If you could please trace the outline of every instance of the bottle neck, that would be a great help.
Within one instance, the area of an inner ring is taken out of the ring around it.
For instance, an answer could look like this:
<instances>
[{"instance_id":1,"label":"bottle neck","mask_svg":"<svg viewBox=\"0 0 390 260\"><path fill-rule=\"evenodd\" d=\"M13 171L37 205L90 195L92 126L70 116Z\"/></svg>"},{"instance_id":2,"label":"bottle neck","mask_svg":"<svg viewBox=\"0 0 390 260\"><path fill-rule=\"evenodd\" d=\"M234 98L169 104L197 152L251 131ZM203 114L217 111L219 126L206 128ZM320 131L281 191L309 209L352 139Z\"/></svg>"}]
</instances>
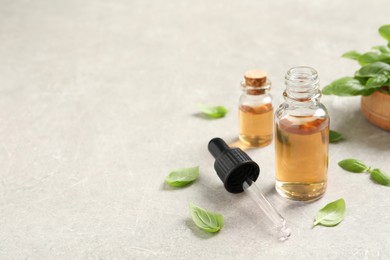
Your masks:
<instances>
[{"instance_id":1,"label":"bottle neck","mask_svg":"<svg viewBox=\"0 0 390 260\"><path fill-rule=\"evenodd\" d=\"M263 95L268 94L271 87L271 83L268 79L262 86L255 86L247 85L244 80L241 84L241 85L243 92L247 95Z\"/></svg>"},{"instance_id":2,"label":"bottle neck","mask_svg":"<svg viewBox=\"0 0 390 260\"><path fill-rule=\"evenodd\" d=\"M286 101L289 102L300 102L304 103L308 102L310 103L314 103L318 102L321 95L319 88L319 80L317 71L310 67L302 66L292 68L286 73L285 79L286 89L283 94Z\"/></svg>"}]
</instances>

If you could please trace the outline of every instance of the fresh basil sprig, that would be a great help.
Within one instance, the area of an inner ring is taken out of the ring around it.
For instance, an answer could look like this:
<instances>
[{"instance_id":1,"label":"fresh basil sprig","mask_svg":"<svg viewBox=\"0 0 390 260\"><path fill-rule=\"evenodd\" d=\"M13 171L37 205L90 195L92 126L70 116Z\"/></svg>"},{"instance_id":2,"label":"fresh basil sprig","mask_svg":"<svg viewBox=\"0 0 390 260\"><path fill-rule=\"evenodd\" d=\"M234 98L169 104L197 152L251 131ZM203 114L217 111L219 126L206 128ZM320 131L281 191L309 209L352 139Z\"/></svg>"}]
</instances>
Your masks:
<instances>
[{"instance_id":1,"label":"fresh basil sprig","mask_svg":"<svg viewBox=\"0 0 390 260\"><path fill-rule=\"evenodd\" d=\"M390 24L384 25L379 28L379 34L388 41L388 44L383 46L373 46L373 50L362 54L356 51L350 51L343 54L342 57L355 60L362 66L355 74L354 77L344 77L336 80L324 87L322 93L326 95L351 96L359 96L357 95L367 96L384 87L390 93Z\"/></svg>"},{"instance_id":2,"label":"fresh basil sprig","mask_svg":"<svg viewBox=\"0 0 390 260\"><path fill-rule=\"evenodd\" d=\"M223 216L219 213L211 212L204 209L190 202L189 206L192 219L196 225L197 226L203 230L214 233L215 232L217 232L224 227L224 220Z\"/></svg>"},{"instance_id":3,"label":"fresh basil sprig","mask_svg":"<svg viewBox=\"0 0 390 260\"><path fill-rule=\"evenodd\" d=\"M345 200L341 198L328 204L324 207L316 214L315 221L313 225L314 226L318 225L319 224L325 226L334 226L339 224L343 219L345 215L346 207Z\"/></svg>"},{"instance_id":4,"label":"fresh basil sprig","mask_svg":"<svg viewBox=\"0 0 390 260\"><path fill-rule=\"evenodd\" d=\"M346 159L339 162L338 165L345 170L351 172L357 173L361 173L365 172L370 174L371 180L373 180L375 183L390 187L390 177L384 173L379 169L375 168L376 169L372 169L363 162L359 160L353 159Z\"/></svg>"},{"instance_id":5,"label":"fresh basil sprig","mask_svg":"<svg viewBox=\"0 0 390 260\"><path fill-rule=\"evenodd\" d=\"M185 186L191 183L197 179L199 175L199 168L197 165L196 167L188 168L182 168L171 171L165 179L165 182L171 186L176 187L180 187Z\"/></svg>"}]
</instances>

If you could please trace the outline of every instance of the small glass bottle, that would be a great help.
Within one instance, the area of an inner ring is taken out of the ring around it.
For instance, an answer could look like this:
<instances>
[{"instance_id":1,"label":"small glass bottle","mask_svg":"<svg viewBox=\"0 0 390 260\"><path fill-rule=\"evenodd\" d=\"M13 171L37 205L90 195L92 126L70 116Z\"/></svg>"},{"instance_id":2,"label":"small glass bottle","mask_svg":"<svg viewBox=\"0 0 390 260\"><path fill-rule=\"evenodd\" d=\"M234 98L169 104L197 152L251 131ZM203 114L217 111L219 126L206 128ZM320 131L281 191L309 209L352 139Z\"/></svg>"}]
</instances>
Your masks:
<instances>
[{"instance_id":1,"label":"small glass bottle","mask_svg":"<svg viewBox=\"0 0 390 260\"><path fill-rule=\"evenodd\" d=\"M267 79L267 75L264 71L258 70L249 70L244 75L244 80L241 84L243 92L240 98L239 105L239 138L246 146L253 147L259 147L268 145L272 142L273 134L273 112L272 99L269 93L271 82Z\"/></svg>"},{"instance_id":2,"label":"small glass bottle","mask_svg":"<svg viewBox=\"0 0 390 260\"><path fill-rule=\"evenodd\" d=\"M319 100L321 96L318 74L313 68L301 66L290 69L285 76L286 89L283 94L285 101L276 111L275 115L276 141L275 139L276 159L276 190L283 196L295 200L306 201L319 199L325 192L327 184L328 158L329 130L329 116L326 108Z\"/></svg>"}]
</instances>

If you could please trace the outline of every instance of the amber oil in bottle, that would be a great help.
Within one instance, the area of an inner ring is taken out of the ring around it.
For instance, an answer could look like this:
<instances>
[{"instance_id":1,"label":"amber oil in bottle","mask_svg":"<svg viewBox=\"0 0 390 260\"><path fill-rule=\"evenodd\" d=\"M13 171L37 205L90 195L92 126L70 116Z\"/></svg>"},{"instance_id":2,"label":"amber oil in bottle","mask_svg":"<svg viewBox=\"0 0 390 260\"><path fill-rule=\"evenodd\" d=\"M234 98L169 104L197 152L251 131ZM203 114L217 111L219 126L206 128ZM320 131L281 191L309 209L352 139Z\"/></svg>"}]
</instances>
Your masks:
<instances>
[{"instance_id":1,"label":"amber oil in bottle","mask_svg":"<svg viewBox=\"0 0 390 260\"><path fill-rule=\"evenodd\" d=\"M244 75L244 80L241 84L243 92L240 98L239 107L239 132L240 130L239 138L241 142L250 147L260 147L268 145L272 142L273 134L273 113L272 98L269 93L271 82L267 79L267 75L264 71L258 70L249 70Z\"/></svg>"},{"instance_id":2,"label":"amber oil in bottle","mask_svg":"<svg viewBox=\"0 0 390 260\"><path fill-rule=\"evenodd\" d=\"M276 158L276 190L283 196L295 200L307 201L319 199L323 195L326 190L327 182L328 160L329 128L329 117L326 109L324 105L320 103L319 79L316 71L309 67L295 67L288 71L286 77L286 89L284 93L285 102L277 110L275 114L276 142L275 140Z\"/></svg>"}]
</instances>

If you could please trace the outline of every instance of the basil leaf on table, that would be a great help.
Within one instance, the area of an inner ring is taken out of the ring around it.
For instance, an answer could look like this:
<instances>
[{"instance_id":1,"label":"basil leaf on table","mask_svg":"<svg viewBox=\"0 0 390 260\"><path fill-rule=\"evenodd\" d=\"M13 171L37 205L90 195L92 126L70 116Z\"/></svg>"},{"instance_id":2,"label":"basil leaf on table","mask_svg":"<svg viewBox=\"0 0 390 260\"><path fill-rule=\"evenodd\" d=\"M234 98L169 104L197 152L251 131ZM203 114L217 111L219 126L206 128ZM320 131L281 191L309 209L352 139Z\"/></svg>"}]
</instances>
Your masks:
<instances>
[{"instance_id":1,"label":"basil leaf on table","mask_svg":"<svg viewBox=\"0 0 390 260\"><path fill-rule=\"evenodd\" d=\"M313 225L314 226L318 225L319 224L325 226L334 226L340 223L343 219L345 215L346 207L345 200L341 198L328 204L324 207L316 214L315 221Z\"/></svg>"},{"instance_id":2,"label":"basil leaf on table","mask_svg":"<svg viewBox=\"0 0 390 260\"><path fill-rule=\"evenodd\" d=\"M368 166L367 166L361 161L354 159L347 159L340 161L338 164L340 167L347 171L357 173L362 173L370 169L369 168Z\"/></svg>"},{"instance_id":3,"label":"basil leaf on table","mask_svg":"<svg viewBox=\"0 0 390 260\"><path fill-rule=\"evenodd\" d=\"M224 220L223 216L219 213L211 212L204 209L192 203L190 203L189 208L190 206L190 211L192 219L196 225L197 226L203 230L214 233L215 232L217 232L224 227Z\"/></svg>"},{"instance_id":4,"label":"basil leaf on table","mask_svg":"<svg viewBox=\"0 0 390 260\"><path fill-rule=\"evenodd\" d=\"M165 182L171 186L176 187L180 187L185 186L191 183L197 179L199 175L199 168L197 165L196 167L188 168L182 168L171 171L168 175L165 180Z\"/></svg>"},{"instance_id":5,"label":"basil leaf on table","mask_svg":"<svg viewBox=\"0 0 390 260\"><path fill-rule=\"evenodd\" d=\"M349 96L353 96L360 95L366 91L367 90L365 86L357 79L350 77L344 77L334 81L330 84L324 87L322 91L323 94L328 95Z\"/></svg>"},{"instance_id":6,"label":"basil leaf on table","mask_svg":"<svg viewBox=\"0 0 390 260\"><path fill-rule=\"evenodd\" d=\"M354 60L358 60L358 58L362 55L356 51L351 51L344 53L341 57L350 59Z\"/></svg>"},{"instance_id":7,"label":"basil leaf on table","mask_svg":"<svg viewBox=\"0 0 390 260\"><path fill-rule=\"evenodd\" d=\"M336 143L344 139L341 133L338 132L333 130L330 130L329 133L329 142L332 143Z\"/></svg>"},{"instance_id":8,"label":"basil leaf on table","mask_svg":"<svg viewBox=\"0 0 390 260\"><path fill-rule=\"evenodd\" d=\"M224 106L210 106L203 104L199 104L198 107L201 112L205 115L212 118L220 118L225 116L228 111Z\"/></svg>"},{"instance_id":9,"label":"basil leaf on table","mask_svg":"<svg viewBox=\"0 0 390 260\"><path fill-rule=\"evenodd\" d=\"M371 179L375 182L382 185L386 186L390 186L390 177L388 176L379 169L374 169L369 171Z\"/></svg>"},{"instance_id":10,"label":"basil leaf on table","mask_svg":"<svg viewBox=\"0 0 390 260\"><path fill-rule=\"evenodd\" d=\"M384 25L379 28L379 34L390 43L390 24L386 25Z\"/></svg>"},{"instance_id":11,"label":"basil leaf on table","mask_svg":"<svg viewBox=\"0 0 390 260\"><path fill-rule=\"evenodd\" d=\"M375 183L390 187L390 176L389 176L384 173L379 169L378 168L372 169L364 164L363 162L355 159L346 159L339 162L338 165L345 170L356 173L360 173L365 172L369 173L371 178Z\"/></svg>"}]
</instances>

